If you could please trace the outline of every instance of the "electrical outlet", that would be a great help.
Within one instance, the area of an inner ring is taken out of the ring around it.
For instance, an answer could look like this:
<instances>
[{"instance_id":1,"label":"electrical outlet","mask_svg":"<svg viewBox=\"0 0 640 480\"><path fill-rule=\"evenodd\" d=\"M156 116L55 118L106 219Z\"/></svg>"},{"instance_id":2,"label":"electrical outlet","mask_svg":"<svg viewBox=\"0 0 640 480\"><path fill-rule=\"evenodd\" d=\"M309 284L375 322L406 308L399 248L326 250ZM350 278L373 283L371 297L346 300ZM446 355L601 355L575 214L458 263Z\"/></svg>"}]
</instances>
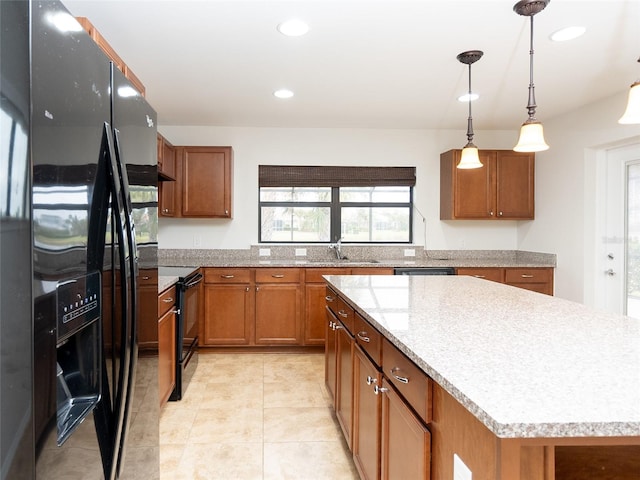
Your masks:
<instances>
[{"instance_id":1,"label":"electrical outlet","mask_svg":"<svg viewBox=\"0 0 640 480\"><path fill-rule=\"evenodd\" d=\"M404 249L404 256L407 257L415 257L415 249Z\"/></svg>"},{"instance_id":2,"label":"electrical outlet","mask_svg":"<svg viewBox=\"0 0 640 480\"><path fill-rule=\"evenodd\" d=\"M306 256L307 254L307 252L306 248L296 248L295 251L295 256Z\"/></svg>"},{"instance_id":3,"label":"electrical outlet","mask_svg":"<svg viewBox=\"0 0 640 480\"><path fill-rule=\"evenodd\" d=\"M453 480L472 480L472 473L471 471L457 454L454 454L453 459Z\"/></svg>"},{"instance_id":4,"label":"electrical outlet","mask_svg":"<svg viewBox=\"0 0 640 480\"><path fill-rule=\"evenodd\" d=\"M267 257L271 255L271 251L270 248L260 248L259 251L259 256L263 257L265 256Z\"/></svg>"},{"instance_id":5,"label":"electrical outlet","mask_svg":"<svg viewBox=\"0 0 640 480\"><path fill-rule=\"evenodd\" d=\"M193 246L196 247L200 247L202 244L202 239L201 235L194 235L193 238Z\"/></svg>"}]
</instances>

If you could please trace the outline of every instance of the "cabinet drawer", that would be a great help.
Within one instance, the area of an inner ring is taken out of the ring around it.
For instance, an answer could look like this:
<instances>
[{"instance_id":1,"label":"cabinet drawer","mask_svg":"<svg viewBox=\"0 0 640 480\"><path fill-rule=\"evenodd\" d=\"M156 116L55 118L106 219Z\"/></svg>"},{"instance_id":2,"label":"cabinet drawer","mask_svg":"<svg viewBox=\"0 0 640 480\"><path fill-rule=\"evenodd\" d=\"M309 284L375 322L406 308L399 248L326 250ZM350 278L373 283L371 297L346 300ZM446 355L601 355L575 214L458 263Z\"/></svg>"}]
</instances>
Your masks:
<instances>
[{"instance_id":1,"label":"cabinet drawer","mask_svg":"<svg viewBox=\"0 0 640 480\"><path fill-rule=\"evenodd\" d=\"M160 318L173 307L176 303L176 287L172 286L161 293L158 297L158 318Z\"/></svg>"},{"instance_id":2,"label":"cabinet drawer","mask_svg":"<svg viewBox=\"0 0 640 480\"><path fill-rule=\"evenodd\" d=\"M256 283L300 283L300 269L296 268L258 268L256 271Z\"/></svg>"},{"instance_id":3,"label":"cabinet drawer","mask_svg":"<svg viewBox=\"0 0 640 480\"><path fill-rule=\"evenodd\" d=\"M250 283L251 279L251 269L225 268L205 268L205 283Z\"/></svg>"},{"instance_id":4,"label":"cabinet drawer","mask_svg":"<svg viewBox=\"0 0 640 480\"><path fill-rule=\"evenodd\" d=\"M338 306L338 295L330 288L326 286L326 296L325 294L326 305L337 318Z\"/></svg>"},{"instance_id":5,"label":"cabinet drawer","mask_svg":"<svg viewBox=\"0 0 640 480\"><path fill-rule=\"evenodd\" d=\"M547 268L507 268L505 276L506 280L506 283L546 283L551 281L551 269Z\"/></svg>"},{"instance_id":6,"label":"cabinet drawer","mask_svg":"<svg viewBox=\"0 0 640 480\"><path fill-rule=\"evenodd\" d=\"M341 298L337 296L337 310L336 315L338 319L343 323L349 333L353 335L354 330L354 326L355 314L354 309L349 305Z\"/></svg>"},{"instance_id":7,"label":"cabinet drawer","mask_svg":"<svg viewBox=\"0 0 640 480\"><path fill-rule=\"evenodd\" d=\"M148 285L157 286L158 282L158 273L157 269L140 269L137 279L139 286Z\"/></svg>"},{"instance_id":8,"label":"cabinet drawer","mask_svg":"<svg viewBox=\"0 0 640 480\"><path fill-rule=\"evenodd\" d=\"M430 423L431 419L432 403L432 388L431 379L410 360L394 346L385 339L383 342L383 351L382 355L383 373L390 381L407 402L426 423Z\"/></svg>"},{"instance_id":9,"label":"cabinet drawer","mask_svg":"<svg viewBox=\"0 0 640 480\"><path fill-rule=\"evenodd\" d=\"M323 275L350 275L350 269L344 268L306 268L305 271L305 279L306 283L324 283Z\"/></svg>"},{"instance_id":10,"label":"cabinet drawer","mask_svg":"<svg viewBox=\"0 0 640 480\"><path fill-rule=\"evenodd\" d=\"M504 282L504 268L456 268L457 275L462 275L471 276L496 282L500 283Z\"/></svg>"},{"instance_id":11,"label":"cabinet drawer","mask_svg":"<svg viewBox=\"0 0 640 480\"><path fill-rule=\"evenodd\" d=\"M378 368L380 367L382 355L382 337L380 333L357 313L356 312L354 323L354 334L356 341L369 356Z\"/></svg>"}]
</instances>

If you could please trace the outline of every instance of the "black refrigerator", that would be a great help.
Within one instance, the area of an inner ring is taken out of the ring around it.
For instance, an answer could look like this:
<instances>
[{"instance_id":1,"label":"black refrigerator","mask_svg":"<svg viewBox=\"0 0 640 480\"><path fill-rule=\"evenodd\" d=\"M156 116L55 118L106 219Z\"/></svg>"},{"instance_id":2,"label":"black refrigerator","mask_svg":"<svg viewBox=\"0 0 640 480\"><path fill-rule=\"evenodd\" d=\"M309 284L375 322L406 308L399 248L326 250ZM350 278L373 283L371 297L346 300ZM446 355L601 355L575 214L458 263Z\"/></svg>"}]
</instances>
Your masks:
<instances>
[{"instance_id":1,"label":"black refrigerator","mask_svg":"<svg viewBox=\"0 0 640 480\"><path fill-rule=\"evenodd\" d=\"M157 323L157 310L140 307L139 279L155 277L157 270L157 168L155 112L107 58L59 1L2 1L2 29L8 28L4 4L29 5L31 84L30 166L27 170L28 194L25 201L30 204L29 260L20 260L19 268L30 273L30 339L31 409L28 417L31 439L32 468L5 477L5 451L2 458L4 478L71 479L159 478L159 404L157 388L157 356L152 351L139 356L137 341L138 323L145 321ZM4 343L4 284L13 273L4 268L5 247L3 243L2 291ZM5 419L13 415L2 396L3 437ZM12 50L6 53L3 33L3 76L6 55L24 55Z\"/></svg>"}]
</instances>

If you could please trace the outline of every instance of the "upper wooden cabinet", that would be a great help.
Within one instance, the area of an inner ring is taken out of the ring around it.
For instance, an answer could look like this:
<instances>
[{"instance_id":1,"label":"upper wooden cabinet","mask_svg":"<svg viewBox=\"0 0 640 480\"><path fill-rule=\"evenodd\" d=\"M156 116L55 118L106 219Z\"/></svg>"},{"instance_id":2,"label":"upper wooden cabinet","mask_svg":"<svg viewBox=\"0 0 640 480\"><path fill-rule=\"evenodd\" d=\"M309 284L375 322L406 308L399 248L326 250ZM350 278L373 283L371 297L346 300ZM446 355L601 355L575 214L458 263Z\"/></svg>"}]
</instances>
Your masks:
<instances>
[{"instance_id":1,"label":"upper wooden cabinet","mask_svg":"<svg viewBox=\"0 0 640 480\"><path fill-rule=\"evenodd\" d=\"M158 168L159 190L159 216L172 217L176 215L176 155L175 148L165 138L158 134Z\"/></svg>"},{"instance_id":2,"label":"upper wooden cabinet","mask_svg":"<svg viewBox=\"0 0 640 480\"><path fill-rule=\"evenodd\" d=\"M144 98L145 94L145 88L143 84L140 80L131 70L113 48L95 27L86 17L77 17L75 18L94 41L114 64L140 93Z\"/></svg>"},{"instance_id":3,"label":"upper wooden cabinet","mask_svg":"<svg viewBox=\"0 0 640 480\"><path fill-rule=\"evenodd\" d=\"M460 160L461 150L451 150L440 154L440 220L465 219L489 219L522 220L534 218L534 186L535 154L514 152L510 150L479 150L479 156L483 167L475 169L457 169L456 166Z\"/></svg>"},{"instance_id":4,"label":"upper wooden cabinet","mask_svg":"<svg viewBox=\"0 0 640 480\"><path fill-rule=\"evenodd\" d=\"M179 201L181 205L178 211L180 217L199 217L232 218L232 182L233 152L232 147L200 147L186 146L177 148L178 174Z\"/></svg>"}]
</instances>

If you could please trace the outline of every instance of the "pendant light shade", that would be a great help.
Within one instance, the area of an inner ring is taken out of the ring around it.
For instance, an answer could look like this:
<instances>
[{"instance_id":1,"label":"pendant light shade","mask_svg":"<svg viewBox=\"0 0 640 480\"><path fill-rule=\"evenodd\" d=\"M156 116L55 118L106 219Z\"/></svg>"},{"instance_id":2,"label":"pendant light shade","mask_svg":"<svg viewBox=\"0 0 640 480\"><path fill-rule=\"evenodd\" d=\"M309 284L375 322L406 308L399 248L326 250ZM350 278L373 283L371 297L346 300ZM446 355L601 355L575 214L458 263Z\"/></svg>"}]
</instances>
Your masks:
<instances>
[{"instance_id":1,"label":"pendant light shade","mask_svg":"<svg viewBox=\"0 0 640 480\"><path fill-rule=\"evenodd\" d=\"M469 169L480 168L484 165L479 161L478 149L473 143L473 130L471 108L472 95L471 84L471 65L477 61L482 57L483 52L478 50L473 50L460 53L456 58L462 63L468 65L468 75L469 79L468 92L468 110L469 112L467 124L467 143L461 153L460 161L456 167L460 169Z\"/></svg>"},{"instance_id":2,"label":"pendant light shade","mask_svg":"<svg viewBox=\"0 0 640 480\"><path fill-rule=\"evenodd\" d=\"M517 152L534 152L543 151L549 149L549 145L545 141L543 131L543 127L541 123L536 121L531 122L527 121L521 127L520 134L517 145L512 149Z\"/></svg>"},{"instance_id":3,"label":"pendant light shade","mask_svg":"<svg viewBox=\"0 0 640 480\"><path fill-rule=\"evenodd\" d=\"M460 161L457 166L458 169L470 169L479 168L483 166L479 159L478 149L473 143L469 143L462 149Z\"/></svg>"},{"instance_id":4,"label":"pendant light shade","mask_svg":"<svg viewBox=\"0 0 640 480\"><path fill-rule=\"evenodd\" d=\"M629 91L627 107L622 117L617 121L621 124L640 124L640 81L637 81L632 84ZM640 62L640 57L637 61Z\"/></svg>"},{"instance_id":5,"label":"pendant light shade","mask_svg":"<svg viewBox=\"0 0 640 480\"><path fill-rule=\"evenodd\" d=\"M544 139L542 124L535 117L535 112L537 107L535 99L535 88L533 78L533 17L547 6L550 0L522 0L515 4L513 9L517 14L530 17L530 77L528 101L527 107L528 117L521 127L519 139L513 151L522 152L534 152L548 150L549 146Z\"/></svg>"}]
</instances>

